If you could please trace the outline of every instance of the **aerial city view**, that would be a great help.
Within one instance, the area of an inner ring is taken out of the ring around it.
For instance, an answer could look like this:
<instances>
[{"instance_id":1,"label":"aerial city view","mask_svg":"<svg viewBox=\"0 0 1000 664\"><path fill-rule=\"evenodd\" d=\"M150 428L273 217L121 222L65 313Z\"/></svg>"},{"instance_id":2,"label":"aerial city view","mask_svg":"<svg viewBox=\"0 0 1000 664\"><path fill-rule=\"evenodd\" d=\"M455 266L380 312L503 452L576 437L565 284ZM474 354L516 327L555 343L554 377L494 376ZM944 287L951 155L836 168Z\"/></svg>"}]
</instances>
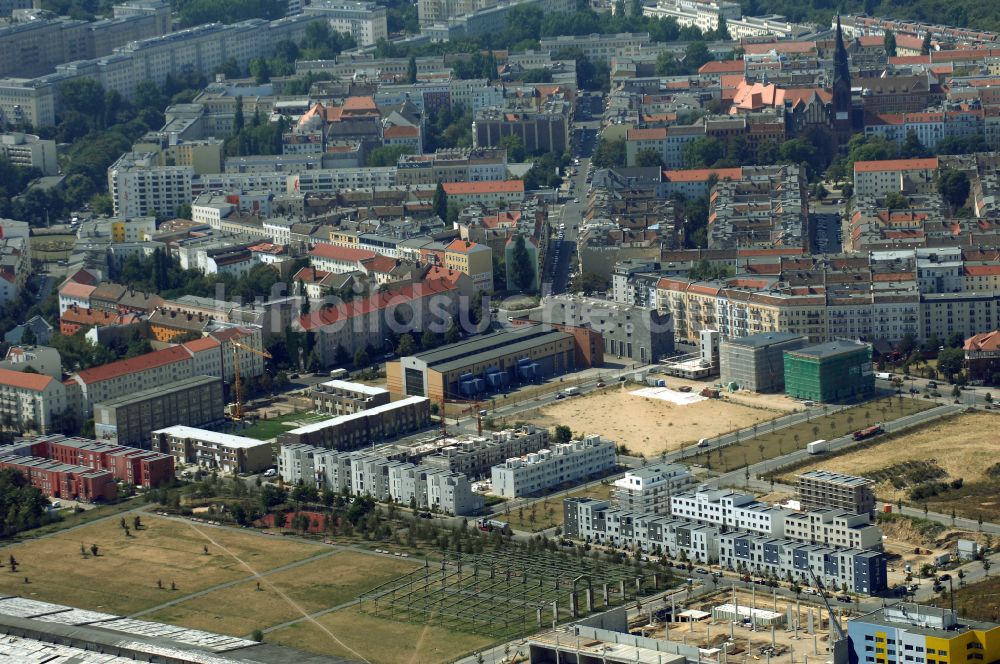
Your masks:
<instances>
[{"instance_id":1,"label":"aerial city view","mask_svg":"<svg viewBox=\"0 0 1000 664\"><path fill-rule=\"evenodd\" d=\"M0 0L0 664L983 664L1000 663L1000 1L980 0Z\"/></svg>"}]
</instances>

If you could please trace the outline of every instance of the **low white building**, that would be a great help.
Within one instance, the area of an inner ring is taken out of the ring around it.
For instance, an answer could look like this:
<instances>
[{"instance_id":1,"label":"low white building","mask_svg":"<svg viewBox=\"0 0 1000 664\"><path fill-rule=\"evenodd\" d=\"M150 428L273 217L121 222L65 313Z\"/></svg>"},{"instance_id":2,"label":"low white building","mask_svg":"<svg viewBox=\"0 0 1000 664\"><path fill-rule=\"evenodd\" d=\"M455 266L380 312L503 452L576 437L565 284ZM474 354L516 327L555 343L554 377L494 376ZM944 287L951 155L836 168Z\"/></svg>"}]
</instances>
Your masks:
<instances>
[{"instance_id":1,"label":"low white building","mask_svg":"<svg viewBox=\"0 0 1000 664\"><path fill-rule=\"evenodd\" d=\"M582 439L554 445L550 448L519 457L509 458L502 464L494 466L491 471L493 491L502 497L511 498L533 494L565 484L570 484L608 473L616 466L614 441L600 439L600 435L588 435Z\"/></svg>"},{"instance_id":2,"label":"low white building","mask_svg":"<svg viewBox=\"0 0 1000 664\"><path fill-rule=\"evenodd\" d=\"M617 507L634 512L656 514L669 514L671 495L694 483L695 480L685 465L669 463L661 463L626 472L624 477L614 482L614 499Z\"/></svg>"},{"instance_id":3,"label":"low white building","mask_svg":"<svg viewBox=\"0 0 1000 664\"><path fill-rule=\"evenodd\" d=\"M269 442L246 437L180 425L152 431L154 449L174 457L178 466L193 465L208 470L217 471L229 474L261 472L273 466L273 456Z\"/></svg>"}]
</instances>

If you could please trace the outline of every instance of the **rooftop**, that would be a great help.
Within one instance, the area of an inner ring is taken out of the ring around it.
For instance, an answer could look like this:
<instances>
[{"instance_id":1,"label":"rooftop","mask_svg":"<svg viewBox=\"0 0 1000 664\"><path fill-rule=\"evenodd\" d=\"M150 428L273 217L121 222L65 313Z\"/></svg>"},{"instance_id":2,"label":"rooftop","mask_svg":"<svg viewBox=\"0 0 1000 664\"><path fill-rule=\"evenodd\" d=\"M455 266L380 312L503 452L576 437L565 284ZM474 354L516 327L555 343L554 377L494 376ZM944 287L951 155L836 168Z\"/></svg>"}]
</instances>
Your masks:
<instances>
[{"instance_id":1,"label":"rooftop","mask_svg":"<svg viewBox=\"0 0 1000 664\"><path fill-rule=\"evenodd\" d=\"M188 438L217 444L231 448L247 449L270 444L266 442L251 438L203 429L181 425L177 425L153 431L152 435L161 434L178 438Z\"/></svg>"},{"instance_id":2,"label":"rooftop","mask_svg":"<svg viewBox=\"0 0 1000 664\"><path fill-rule=\"evenodd\" d=\"M340 389L373 396L387 393L387 390L379 387L367 385L360 383L338 380L331 380L326 382L321 383L320 386L327 387L333 389Z\"/></svg>"},{"instance_id":3,"label":"rooftop","mask_svg":"<svg viewBox=\"0 0 1000 664\"><path fill-rule=\"evenodd\" d=\"M445 372L473 364L487 361L498 354L508 355L553 341L572 337L568 333L560 332L543 325L531 325L512 330L477 336L446 346L416 354L414 357L436 371Z\"/></svg>"},{"instance_id":4,"label":"rooftop","mask_svg":"<svg viewBox=\"0 0 1000 664\"><path fill-rule=\"evenodd\" d=\"M376 415L428 401L427 397L411 396L403 399L369 409L308 424L286 432L293 435L310 433L339 425L354 420Z\"/></svg>"},{"instance_id":5,"label":"rooftop","mask_svg":"<svg viewBox=\"0 0 1000 664\"><path fill-rule=\"evenodd\" d=\"M846 486L869 486L874 484L874 481L868 478L854 476L821 469L803 473L798 477L807 479L818 480L840 484Z\"/></svg>"},{"instance_id":6,"label":"rooftop","mask_svg":"<svg viewBox=\"0 0 1000 664\"><path fill-rule=\"evenodd\" d=\"M838 340L791 351L786 351L787 354L809 357L819 359L829 358L844 354L855 353L870 348L869 344L849 342L851 341Z\"/></svg>"},{"instance_id":7,"label":"rooftop","mask_svg":"<svg viewBox=\"0 0 1000 664\"><path fill-rule=\"evenodd\" d=\"M221 383L221 379L214 376L196 376L172 382L115 399L110 400L94 406L113 407L120 407L135 402L139 402L170 393L213 383Z\"/></svg>"},{"instance_id":8,"label":"rooftop","mask_svg":"<svg viewBox=\"0 0 1000 664\"><path fill-rule=\"evenodd\" d=\"M104 365L80 371L76 374L80 381L86 384L90 384L144 371L189 359L191 356L189 351L182 346L176 346L145 354L132 358L109 363Z\"/></svg>"}]
</instances>

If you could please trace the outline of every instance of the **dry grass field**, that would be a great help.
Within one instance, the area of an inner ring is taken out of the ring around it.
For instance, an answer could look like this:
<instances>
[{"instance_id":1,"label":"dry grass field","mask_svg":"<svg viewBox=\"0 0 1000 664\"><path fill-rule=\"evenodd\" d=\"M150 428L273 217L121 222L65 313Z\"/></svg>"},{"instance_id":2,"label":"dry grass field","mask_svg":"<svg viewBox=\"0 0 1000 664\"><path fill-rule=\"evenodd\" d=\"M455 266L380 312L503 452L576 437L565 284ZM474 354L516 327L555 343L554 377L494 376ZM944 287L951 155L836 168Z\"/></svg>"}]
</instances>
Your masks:
<instances>
[{"instance_id":1,"label":"dry grass field","mask_svg":"<svg viewBox=\"0 0 1000 664\"><path fill-rule=\"evenodd\" d=\"M358 659L360 655L373 664L422 664L426 662L446 662L489 645L492 641L485 637L423 624L398 622L363 613L353 608L330 613L317 618L315 622L302 622L268 634L266 641L327 655Z\"/></svg>"},{"instance_id":2,"label":"dry grass field","mask_svg":"<svg viewBox=\"0 0 1000 664\"><path fill-rule=\"evenodd\" d=\"M316 545L143 515L143 529L126 538L117 518L46 538L28 541L5 548L4 562L12 554L20 564L16 574L0 570L0 592L106 612L130 614L218 584L250 576L250 569L261 572L316 555L328 549ZM88 552L92 543L100 548L96 558ZM161 580L167 589L158 589L156 580ZM177 585L177 591L168 590L172 581ZM81 544L87 551L86 558L81 553ZM203 554L206 545L210 554ZM26 576L31 583L23 584Z\"/></svg>"},{"instance_id":3,"label":"dry grass field","mask_svg":"<svg viewBox=\"0 0 1000 664\"><path fill-rule=\"evenodd\" d=\"M261 629L287 622L311 613L347 603L365 591L411 572L422 564L417 561L385 556L346 551L268 576L260 580L260 591L253 580L202 595L144 616L147 619L238 636L246 636L256 629Z\"/></svg>"},{"instance_id":4,"label":"dry grass field","mask_svg":"<svg viewBox=\"0 0 1000 664\"><path fill-rule=\"evenodd\" d=\"M537 424L550 427L559 424L569 425L575 433L598 433L628 447L632 453L652 457L696 443L701 437L711 437L778 417L780 412L736 404L725 400L706 400L688 405L675 405L666 401L634 395L629 392L640 388L633 385L624 389L570 398L544 408L531 420Z\"/></svg>"},{"instance_id":5,"label":"dry grass field","mask_svg":"<svg viewBox=\"0 0 1000 664\"><path fill-rule=\"evenodd\" d=\"M511 508L509 513L504 512L494 515L496 519L506 521L515 529L529 531L539 531L564 524L563 502L565 498L586 498L610 499L614 488L609 484L597 484L556 498L544 498L521 507Z\"/></svg>"},{"instance_id":6,"label":"dry grass field","mask_svg":"<svg viewBox=\"0 0 1000 664\"><path fill-rule=\"evenodd\" d=\"M866 403L826 415L819 415L806 422L801 422L772 432L767 425L759 427L758 435L738 443L700 453L687 459L716 471L730 471L803 448L813 440L835 438L872 423L891 420L933 407L930 403L910 398L898 399L887 398Z\"/></svg>"},{"instance_id":7,"label":"dry grass field","mask_svg":"<svg viewBox=\"0 0 1000 664\"><path fill-rule=\"evenodd\" d=\"M1000 467L991 468L1000 461L997 431L1000 427L1000 415L984 412L962 414L897 435L887 437L861 449L822 459L787 474L781 480L794 482L794 475L819 468L858 475L871 475L878 481L874 491L880 500L895 503L901 499L905 502L922 504L924 499L912 499L912 491L916 486L929 482L949 485L948 489L925 499L929 509L947 514L953 509L957 515L976 519L979 515L989 522L1000 515ZM960 488L954 488L950 485L958 479L963 480Z\"/></svg>"}]
</instances>

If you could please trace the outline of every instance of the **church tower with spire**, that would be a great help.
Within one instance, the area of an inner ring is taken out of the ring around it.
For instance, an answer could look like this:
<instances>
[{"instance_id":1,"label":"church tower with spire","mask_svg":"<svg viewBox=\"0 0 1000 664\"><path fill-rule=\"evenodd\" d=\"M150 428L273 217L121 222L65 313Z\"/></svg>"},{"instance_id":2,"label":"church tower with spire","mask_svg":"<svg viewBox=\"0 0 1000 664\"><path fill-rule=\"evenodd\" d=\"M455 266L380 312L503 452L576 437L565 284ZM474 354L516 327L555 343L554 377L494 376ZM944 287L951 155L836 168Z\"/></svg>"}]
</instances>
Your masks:
<instances>
[{"instance_id":1,"label":"church tower with spire","mask_svg":"<svg viewBox=\"0 0 1000 664\"><path fill-rule=\"evenodd\" d=\"M848 57L844 42L839 13L837 19L835 39L834 72L832 91L833 126L838 138L838 142L844 144L849 140L853 129L852 122L852 111L851 80Z\"/></svg>"}]
</instances>

